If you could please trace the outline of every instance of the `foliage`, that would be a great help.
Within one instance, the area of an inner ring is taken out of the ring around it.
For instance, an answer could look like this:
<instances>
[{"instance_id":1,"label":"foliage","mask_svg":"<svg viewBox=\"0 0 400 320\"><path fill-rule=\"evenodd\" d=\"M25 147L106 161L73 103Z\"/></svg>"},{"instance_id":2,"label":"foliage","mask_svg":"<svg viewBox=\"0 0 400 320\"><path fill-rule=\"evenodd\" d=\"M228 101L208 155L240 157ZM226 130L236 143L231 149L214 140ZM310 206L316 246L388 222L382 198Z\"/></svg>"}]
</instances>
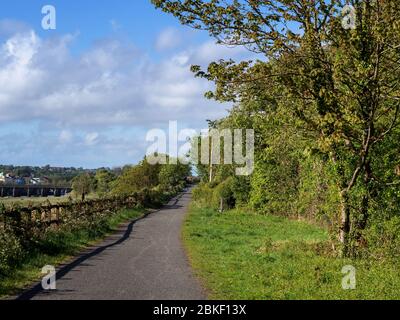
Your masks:
<instances>
[{"instance_id":1,"label":"foliage","mask_svg":"<svg viewBox=\"0 0 400 320\"><path fill-rule=\"evenodd\" d=\"M388 220L385 220L380 223L375 223L369 228L364 231L364 237L367 244L369 244L367 251L364 246L360 254L366 258L377 260L388 260L397 261L400 254L400 216L395 216Z\"/></svg>"},{"instance_id":2,"label":"foliage","mask_svg":"<svg viewBox=\"0 0 400 320\"><path fill-rule=\"evenodd\" d=\"M50 256L68 252L75 249L70 246L75 234L80 234L84 233L86 238L95 239L110 231L109 223L115 220L122 211L153 207L157 208L174 196L181 190L176 189L172 192L164 192L146 189L127 196L110 196L91 200L54 204L45 204L27 207L0 208L0 274L7 274L18 267L27 254L38 251Z\"/></svg>"},{"instance_id":3,"label":"foliage","mask_svg":"<svg viewBox=\"0 0 400 320\"><path fill-rule=\"evenodd\" d=\"M152 165L145 159L135 166L126 168L113 184L112 193L120 195L128 195L141 190L145 188L153 188L159 184L159 176L161 168L161 164Z\"/></svg>"},{"instance_id":4,"label":"foliage","mask_svg":"<svg viewBox=\"0 0 400 320\"><path fill-rule=\"evenodd\" d=\"M30 285L41 277L41 270L44 265L57 265L61 263L65 263L66 258L75 255L85 247L91 244L94 240L98 240L113 231L123 222L140 217L145 212L141 209L129 209L119 211L112 215L107 216L107 218L99 220L88 227L81 226L78 228L72 228L68 226L63 226L58 229L48 230L35 245L35 247L20 254L21 250L21 246L17 244L19 240L10 232L6 233L8 243L14 243L16 250L12 251L7 247L0 246L1 250L8 252L8 259L5 265L0 264L0 268L3 268L0 273L0 298L6 295L17 294L23 289ZM0 232L0 240L2 236Z\"/></svg>"},{"instance_id":5,"label":"foliage","mask_svg":"<svg viewBox=\"0 0 400 320\"><path fill-rule=\"evenodd\" d=\"M4 228L0 228L0 277L10 271L11 266L15 265L22 257L22 247L17 237L13 233L6 230Z\"/></svg>"},{"instance_id":6,"label":"foliage","mask_svg":"<svg viewBox=\"0 0 400 320\"><path fill-rule=\"evenodd\" d=\"M356 255L363 242L364 231L373 223L380 223L391 218L399 201L398 190L392 187L398 183L399 147L398 133L400 108L398 79L400 75L399 62L400 24L399 13L393 1L352 1L356 14L355 29L347 29L342 26L344 18L340 12L347 1L200 1L152 0L156 7L177 17L183 24L206 31L221 44L244 47L259 54L262 59L255 61L222 60L210 63L206 71L195 65L191 69L198 76L214 82L216 86L215 92L205 93L207 97L236 103L225 123L234 128L253 128L257 131L256 171L251 180L250 205L267 211L290 214L300 211L312 210L313 205L304 203L304 198L315 204L323 211L328 211L344 256ZM310 161L325 174L321 180L314 174L314 182L304 175L311 168ZM321 197L322 193L312 196L311 191L322 187L328 190L328 197ZM376 219L375 215L383 215L385 219ZM305 151L312 155L303 157ZM384 210L377 204L385 204ZM223 126L219 120L217 127Z\"/></svg>"},{"instance_id":7,"label":"foliage","mask_svg":"<svg viewBox=\"0 0 400 320\"><path fill-rule=\"evenodd\" d=\"M228 178L214 188L212 200L212 207L219 209L221 211L235 207L235 200L233 192L233 180L232 178Z\"/></svg>"},{"instance_id":8,"label":"foliage","mask_svg":"<svg viewBox=\"0 0 400 320\"><path fill-rule=\"evenodd\" d=\"M190 165L181 163L177 158L175 162L171 157L168 157L168 164L162 165L159 174L159 183L161 188L165 190L172 190L176 187L180 186L184 183L186 178L190 176L191 172L191 168Z\"/></svg>"},{"instance_id":9,"label":"foliage","mask_svg":"<svg viewBox=\"0 0 400 320\"><path fill-rule=\"evenodd\" d=\"M111 191L112 183L115 179L115 175L110 171L105 169L101 169L96 172L95 178L96 184L96 192L101 196L103 196L107 194Z\"/></svg>"},{"instance_id":10,"label":"foliage","mask_svg":"<svg viewBox=\"0 0 400 320\"><path fill-rule=\"evenodd\" d=\"M231 188L233 197L235 200L235 205L238 207L245 206L247 205L251 190L251 181L249 177L245 176L234 176L233 178L232 176L232 181Z\"/></svg>"},{"instance_id":11,"label":"foliage","mask_svg":"<svg viewBox=\"0 0 400 320\"><path fill-rule=\"evenodd\" d=\"M400 280L398 276L399 260L395 259L387 261L372 260L368 257L364 259L342 259L332 254L328 234L324 229L307 223L272 215L253 214L244 210L233 210L220 215L214 210L195 206L191 207L191 212L184 225L183 235L185 244L195 271L200 277L211 299L258 300L320 300L347 300L370 299L375 300L400 298ZM342 268L347 265L356 267L356 290L342 290Z\"/></svg>"},{"instance_id":12,"label":"foliage","mask_svg":"<svg viewBox=\"0 0 400 320\"><path fill-rule=\"evenodd\" d=\"M213 190L208 183L202 182L201 181L193 190L193 200L194 200L208 206L212 203L213 197Z\"/></svg>"},{"instance_id":13,"label":"foliage","mask_svg":"<svg viewBox=\"0 0 400 320\"><path fill-rule=\"evenodd\" d=\"M72 184L73 191L79 196L81 196L81 200L85 200L86 195L88 195L95 187L95 180L90 174L87 173L79 175L73 179Z\"/></svg>"}]
</instances>

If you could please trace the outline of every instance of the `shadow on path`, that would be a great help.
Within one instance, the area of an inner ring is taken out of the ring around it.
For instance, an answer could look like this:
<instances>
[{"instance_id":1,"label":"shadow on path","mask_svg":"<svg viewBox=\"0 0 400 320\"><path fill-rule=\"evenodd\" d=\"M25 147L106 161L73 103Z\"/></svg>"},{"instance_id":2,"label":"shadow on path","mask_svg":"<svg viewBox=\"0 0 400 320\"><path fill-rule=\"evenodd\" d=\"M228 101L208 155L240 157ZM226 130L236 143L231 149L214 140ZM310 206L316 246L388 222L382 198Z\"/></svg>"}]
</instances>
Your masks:
<instances>
[{"instance_id":1,"label":"shadow on path","mask_svg":"<svg viewBox=\"0 0 400 320\"><path fill-rule=\"evenodd\" d=\"M172 205L168 204L158 210L147 213L141 217L136 219L129 223L126 230L121 238L114 242L110 244L103 246L97 248L87 253L84 253L72 262L66 265L59 269L56 273L56 279L58 280L63 278L67 274L71 271L78 266L82 265L85 261L98 255L110 248L121 244L129 238L132 232L134 225L139 221L145 219L148 215L159 212L160 210L167 209L172 209L176 207L178 202L182 196L186 194L186 190L183 193L175 198ZM40 293L45 292L40 281L36 285L24 292L15 299L17 300L29 300Z\"/></svg>"}]
</instances>

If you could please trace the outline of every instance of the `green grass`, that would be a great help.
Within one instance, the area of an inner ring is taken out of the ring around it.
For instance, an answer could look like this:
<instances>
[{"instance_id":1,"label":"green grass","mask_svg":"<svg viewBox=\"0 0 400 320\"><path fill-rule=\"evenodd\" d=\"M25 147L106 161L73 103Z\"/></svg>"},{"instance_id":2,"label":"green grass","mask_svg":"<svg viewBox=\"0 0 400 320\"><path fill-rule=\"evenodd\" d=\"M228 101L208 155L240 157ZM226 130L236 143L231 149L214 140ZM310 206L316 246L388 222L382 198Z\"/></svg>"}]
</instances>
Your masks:
<instances>
[{"instance_id":1,"label":"green grass","mask_svg":"<svg viewBox=\"0 0 400 320\"><path fill-rule=\"evenodd\" d=\"M191 211L184 224L183 236L193 267L208 291L210 299L254 299L258 300L283 299L400 299L400 263L342 259L332 256L327 234L325 230L307 223L287 219L282 217L258 215L237 210L220 214L211 209L203 208L192 205ZM342 290L342 267L350 264L356 268L356 290Z\"/></svg>"},{"instance_id":2,"label":"green grass","mask_svg":"<svg viewBox=\"0 0 400 320\"><path fill-rule=\"evenodd\" d=\"M63 232L54 232L47 235L45 240L37 245L36 250L28 253L26 257L19 266L12 270L5 276L0 276L0 298L2 298L19 293L24 288L33 282L38 280L42 277L41 270L44 265L52 265L56 266L72 258L72 256L78 253L84 248L102 239L106 236L111 233L122 223L129 220L140 217L144 214L144 210L124 210L109 218L102 224L93 228L85 228L71 232L61 231Z\"/></svg>"},{"instance_id":3,"label":"green grass","mask_svg":"<svg viewBox=\"0 0 400 320\"><path fill-rule=\"evenodd\" d=\"M10 206L16 204L20 205L21 206L26 206L30 204L40 204L49 201L53 204L64 202L68 201L68 197L56 197L51 196L47 197L22 197L16 198L10 197L4 198L0 198L0 203L4 204L6 206Z\"/></svg>"},{"instance_id":4,"label":"green grass","mask_svg":"<svg viewBox=\"0 0 400 320\"><path fill-rule=\"evenodd\" d=\"M48 196L50 197L18 197L16 198L12 197L0 198L0 204L4 204L6 207L10 207L14 205L18 205L24 207L31 205L31 204L36 205L45 203L48 201L52 204L66 203L70 201L70 195L75 201L75 199L79 199L81 198L75 196L72 194L69 195L60 197ZM90 199L95 199L99 197L96 194L92 193L85 198Z\"/></svg>"}]
</instances>

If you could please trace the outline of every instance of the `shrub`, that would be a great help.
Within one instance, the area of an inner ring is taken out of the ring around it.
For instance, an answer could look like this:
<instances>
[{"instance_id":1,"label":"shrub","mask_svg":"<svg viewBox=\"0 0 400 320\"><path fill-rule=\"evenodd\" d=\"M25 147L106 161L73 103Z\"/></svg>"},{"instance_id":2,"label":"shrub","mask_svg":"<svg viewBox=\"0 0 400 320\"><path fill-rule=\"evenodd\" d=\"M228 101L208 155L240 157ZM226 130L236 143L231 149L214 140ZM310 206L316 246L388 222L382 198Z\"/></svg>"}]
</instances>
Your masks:
<instances>
[{"instance_id":1,"label":"shrub","mask_svg":"<svg viewBox=\"0 0 400 320\"><path fill-rule=\"evenodd\" d=\"M234 178L231 177L218 184L215 181L211 183L207 183L201 182L193 191L193 199L197 202L207 207L215 209L220 209L222 199L223 210L230 209L235 207L236 201L234 194Z\"/></svg>"},{"instance_id":2,"label":"shrub","mask_svg":"<svg viewBox=\"0 0 400 320\"><path fill-rule=\"evenodd\" d=\"M310 155L303 158L300 165L299 175L298 198L296 202L297 211L299 215L310 220L321 220L330 224L335 222L335 216L339 210L339 203L340 199L338 198L339 192L338 187L335 183L332 170L330 164L316 156Z\"/></svg>"},{"instance_id":3,"label":"shrub","mask_svg":"<svg viewBox=\"0 0 400 320\"><path fill-rule=\"evenodd\" d=\"M0 275L7 273L11 268L13 266L21 259L23 254L22 247L17 237L11 232L7 230L0 229Z\"/></svg>"},{"instance_id":4,"label":"shrub","mask_svg":"<svg viewBox=\"0 0 400 320\"><path fill-rule=\"evenodd\" d=\"M149 164L145 159L137 165L133 167L127 168L113 183L112 193L119 196L127 196L135 192L137 192L143 189L156 187L159 183L159 173L161 169L161 164L153 165Z\"/></svg>"},{"instance_id":5,"label":"shrub","mask_svg":"<svg viewBox=\"0 0 400 320\"><path fill-rule=\"evenodd\" d=\"M198 186L193 189L193 199L198 202L205 205L210 206L213 198L213 190L208 183L201 182Z\"/></svg>"},{"instance_id":6,"label":"shrub","mask_svg":"<svg viewBox=\"0 0 400 320\"><path fill-rule=\"evenodd\" d=\"M233 186L234 182L232 176L221 183L216 187L214 188L212 202L212 206L215 208L221 209L223 210L230 209L235 207L235 200L233 192ZM221 200L222 202L222 209L221 206Z\"/></svg>"},{"instance_id":7,"label":"shrub","mask_svg":"<svg viewBox=\"0 0 400 320\"><path fill-rule=\"evenodd\" d=\"M367 247L369 256L372 256L378 259L391 259L398 260L400 256L400 216L395 216L390 219L385 220L380 222L376 221L369 228L365 230L363 236L366 241ZM364 254L368 253L364 249Z\"/></svg>"},{"instance_id":8,"label":"shrub","mask_svg":"<svg viewBox=\"0 0 400 320\"><path fill-rule=\"evenodd\" d=\"M232 186L232 190L236 205L237 206L245 206L247 205L249 201L249 197L251 189L250 179L249 177L241 176L234 176L233 179Z\"/></svg>"},{"instance_id":9,"label":"shrub","mask_svg":"<svg viewBox=\"0 0 400 320\"><path fill-rule=\"evenodd\" d=\"M298 163L296 158L288 156L288 159L282 160L275 155L276 159L272 158L267 161L256 163L251 182L250 204L253 208L270 213L288 216L296 213L295 203L298 197Z\"/></svg>"}]
</instances>

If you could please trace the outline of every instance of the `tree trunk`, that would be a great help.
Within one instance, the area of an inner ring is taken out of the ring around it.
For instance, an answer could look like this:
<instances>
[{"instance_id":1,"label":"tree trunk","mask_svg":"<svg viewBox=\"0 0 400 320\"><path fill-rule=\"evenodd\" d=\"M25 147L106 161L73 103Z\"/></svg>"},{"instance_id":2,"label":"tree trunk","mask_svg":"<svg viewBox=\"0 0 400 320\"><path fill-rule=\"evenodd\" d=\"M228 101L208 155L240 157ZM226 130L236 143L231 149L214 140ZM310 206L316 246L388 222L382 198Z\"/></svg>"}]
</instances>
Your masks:
<instances>
[{"instance_id":1,"label":"tree trunk","mask_svg":"<svg viewBox=\"0 0 400 320\"><path fill-rule=\"evenodd\" d=\"M211 139L210 146L210 159L209 176L209 182L211 183L213 179L213 140L211 137L210 141Z\"/></svg>"},{"instance_id":2,"label":"tree trunk","mask_svg":"<svg viewBox=\"0 0 400 320\"><path fill-rule=\"evenodd\" d=\"M223 213L224 209L224 201L222 197L220 199L220 205L219 212L222 213Z\"/></svg>"},{"instance_id":3,"label":"tree trunk","mask_svg":"<svg viewBox=\"0 0 400 320\"><path fill-rule=\"evenodd\" d=\"M372 191L371 184L372 174L369 161L366 164L366 168L364 178L365 193L361 202L360 215L358 219L356 227L357 227L356 240L360 246L363 242L362 236L362 232L367 226L369 215L370 200L370 196L373 190Z\"/></svg>"},{"instance_id":4,"label":"tree trunk","mask_svg":"<svg viewBox=\"0 0 400 320\"><path fill-rule=\"evenodd\" d=\"M345 190L341 192L341 220L340 227L339 240L342 245L341 256L346 258L349 254L349 248L350 242L349 244L350 228L350 210L348 204L348 199L347 190Z\"/></svg>"}]
</instances>

